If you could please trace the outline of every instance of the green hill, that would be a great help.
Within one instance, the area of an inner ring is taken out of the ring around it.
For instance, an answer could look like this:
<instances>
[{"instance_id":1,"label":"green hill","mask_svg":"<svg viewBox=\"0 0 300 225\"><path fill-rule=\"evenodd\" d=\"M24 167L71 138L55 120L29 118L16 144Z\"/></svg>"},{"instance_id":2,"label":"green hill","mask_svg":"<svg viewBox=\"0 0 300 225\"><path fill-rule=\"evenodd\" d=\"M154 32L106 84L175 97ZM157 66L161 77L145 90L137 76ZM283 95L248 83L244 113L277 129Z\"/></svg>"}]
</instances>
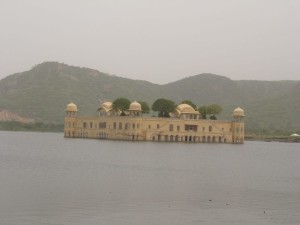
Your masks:
<instances>
[{"instance_id":1,"label":"green hill","mask_svg":"<svg viewBox=\"0 0 300 225\"><path fill-rule=\"evenodd\" d=\"M300 126L300 81L233 81L226 77L212 74L202 74L185 78L181 80L164 85L155 84L145 81L128 79L110 75L92 69L76 67L54 62L45 62L34 67L29 71L10 75L0 81L0 110L4 109L18 113L22 116L32 118L37 122L42 121L62 124L65 113L65 105L72 101L77 104L81 115L96 115L97 108L102 101L113 100L119 97L125 97L131 100L145 100L150 106L158 98L169 98L177 103L188 98L199 106L215 103L219 104L225 109L221 117L230 120L232 111L237 106L244 108L246 113L246 126L248 131L263 132L300 132Z\"/></svg>"}]
</instances>

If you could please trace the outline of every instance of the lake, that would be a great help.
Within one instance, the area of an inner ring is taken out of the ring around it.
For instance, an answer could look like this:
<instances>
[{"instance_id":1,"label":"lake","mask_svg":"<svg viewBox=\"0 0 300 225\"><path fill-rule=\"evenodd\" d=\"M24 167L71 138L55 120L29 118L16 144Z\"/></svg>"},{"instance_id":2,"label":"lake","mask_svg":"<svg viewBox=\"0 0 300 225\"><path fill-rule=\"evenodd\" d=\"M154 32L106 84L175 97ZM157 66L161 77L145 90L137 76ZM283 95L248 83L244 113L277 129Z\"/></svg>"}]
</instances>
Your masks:
<instances>
[{"instance_id":1,"label":"lake","mask_svg":"<svg viewBox=\"0 0 300 225\"><path fill-rule=\"evenodd\" d=\"M254 225L300 224L300 144L294 143L260 142L246 142L242 145L222 144L204 144L136 142L78 139L65 139L61 133L4 132L0 131L0 225L7 225L136 225L192 225L196 224L223 225Z\"/></svg>"}]
</instances>

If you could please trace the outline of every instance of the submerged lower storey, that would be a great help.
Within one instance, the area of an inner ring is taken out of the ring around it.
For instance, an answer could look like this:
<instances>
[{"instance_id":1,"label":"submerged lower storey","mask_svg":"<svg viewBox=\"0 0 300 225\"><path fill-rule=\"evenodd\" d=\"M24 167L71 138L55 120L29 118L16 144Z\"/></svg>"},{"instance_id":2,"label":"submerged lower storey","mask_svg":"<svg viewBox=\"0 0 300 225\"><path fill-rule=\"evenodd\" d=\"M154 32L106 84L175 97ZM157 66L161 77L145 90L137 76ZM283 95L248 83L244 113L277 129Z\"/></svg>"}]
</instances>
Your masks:
<instances>
[{"instance_id":1,"label":"submerged lower storey","mask_svg":"<svg viewBox=\"0 0 300 225\"><path fill-rule=\"evenodd\" d=\"M244 143L244 124L236 121L231 122L227 121L209 120L180 119L152 117L145 118L139 117L126 117L118 116L114 117L110 116L108 117L65 117L65 123L64 136L71 138L84 138L105 139L120 140L143 141L183 142L200 143Z\"/></svg>"}]
</instances>

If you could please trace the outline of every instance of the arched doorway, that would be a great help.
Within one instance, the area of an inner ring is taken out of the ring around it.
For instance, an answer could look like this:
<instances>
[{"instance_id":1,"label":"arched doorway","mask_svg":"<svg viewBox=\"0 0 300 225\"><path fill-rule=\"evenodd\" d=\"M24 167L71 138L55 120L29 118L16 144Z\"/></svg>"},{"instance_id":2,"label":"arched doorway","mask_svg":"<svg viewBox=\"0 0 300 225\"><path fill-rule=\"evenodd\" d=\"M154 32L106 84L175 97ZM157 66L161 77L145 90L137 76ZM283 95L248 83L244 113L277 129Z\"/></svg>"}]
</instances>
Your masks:
<instances>
[{"instance_id":1,"label":"arched doorway","mask_svg":"<svg viewBox=\"0 0 300 225\"><path fill-rule=\"evenodd\" d=\"M212 141L214 144L216 142L216 138L217 137L213 136Z\"/></svg>"},{"instance_id":2,"label":"arched doorway","mask_svg":"<svg viewBox=\"0 0 300 225\"><path fill-rule=\"evenodd\" d=\"M207 142L210 143L211 141L211 137L209 135L207 138Z\"/></svg>"},{"instance_id":3,"label":"arched doorway","mask_svg":"<svg viewBox=\"0 0 300 225\"><path fill-rule=\"evenodd\" d=\"M167 143L169 141L169 137L170 136L166 135L165 134L164 139Z\"/></svg>"},{"instance_id":4,"label":"arched doorway","mask_svg":"<svg viewBox=\"0 0 300 225\"><path fill-rule=\"evenodd\" d=\"M170 141L173 142L174 140L174 136L172 134L170 137Z\"/></svg>"}]
</instances>

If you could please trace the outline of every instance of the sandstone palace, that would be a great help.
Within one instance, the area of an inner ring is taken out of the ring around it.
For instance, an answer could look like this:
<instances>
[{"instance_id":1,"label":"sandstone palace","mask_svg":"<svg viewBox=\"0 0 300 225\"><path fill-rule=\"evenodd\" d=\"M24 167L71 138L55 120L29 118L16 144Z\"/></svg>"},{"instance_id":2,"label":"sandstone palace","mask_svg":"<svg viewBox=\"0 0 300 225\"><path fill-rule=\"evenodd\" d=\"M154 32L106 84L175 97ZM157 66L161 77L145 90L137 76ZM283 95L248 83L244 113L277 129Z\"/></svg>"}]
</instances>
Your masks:
<instances>
[{"instance_id":1,"label":"sandstone palace","mask_svg":"<svg viewBox=\"0 0 300 225\"><path fill-rule=\"evenodd\" d=\"M130 104L125 116L119 114L121 113L113 109L112 102L105 102L98 108L99 116L77 116L78 109L74 103L68 104L66 108L66 116L64 120L64 136L68 138L83 138L104 139L119 140L142 141L171 142L209 143L244 143L244 124L243 119L245 115L243 110L239 107L233 110L233 121L228 121L201 119L200 113L188 104L181 104L176 107L173 113L170 114L170 118L145 116L142 113L141 105L135 101Z\"/></svg>"}]
</instances>

